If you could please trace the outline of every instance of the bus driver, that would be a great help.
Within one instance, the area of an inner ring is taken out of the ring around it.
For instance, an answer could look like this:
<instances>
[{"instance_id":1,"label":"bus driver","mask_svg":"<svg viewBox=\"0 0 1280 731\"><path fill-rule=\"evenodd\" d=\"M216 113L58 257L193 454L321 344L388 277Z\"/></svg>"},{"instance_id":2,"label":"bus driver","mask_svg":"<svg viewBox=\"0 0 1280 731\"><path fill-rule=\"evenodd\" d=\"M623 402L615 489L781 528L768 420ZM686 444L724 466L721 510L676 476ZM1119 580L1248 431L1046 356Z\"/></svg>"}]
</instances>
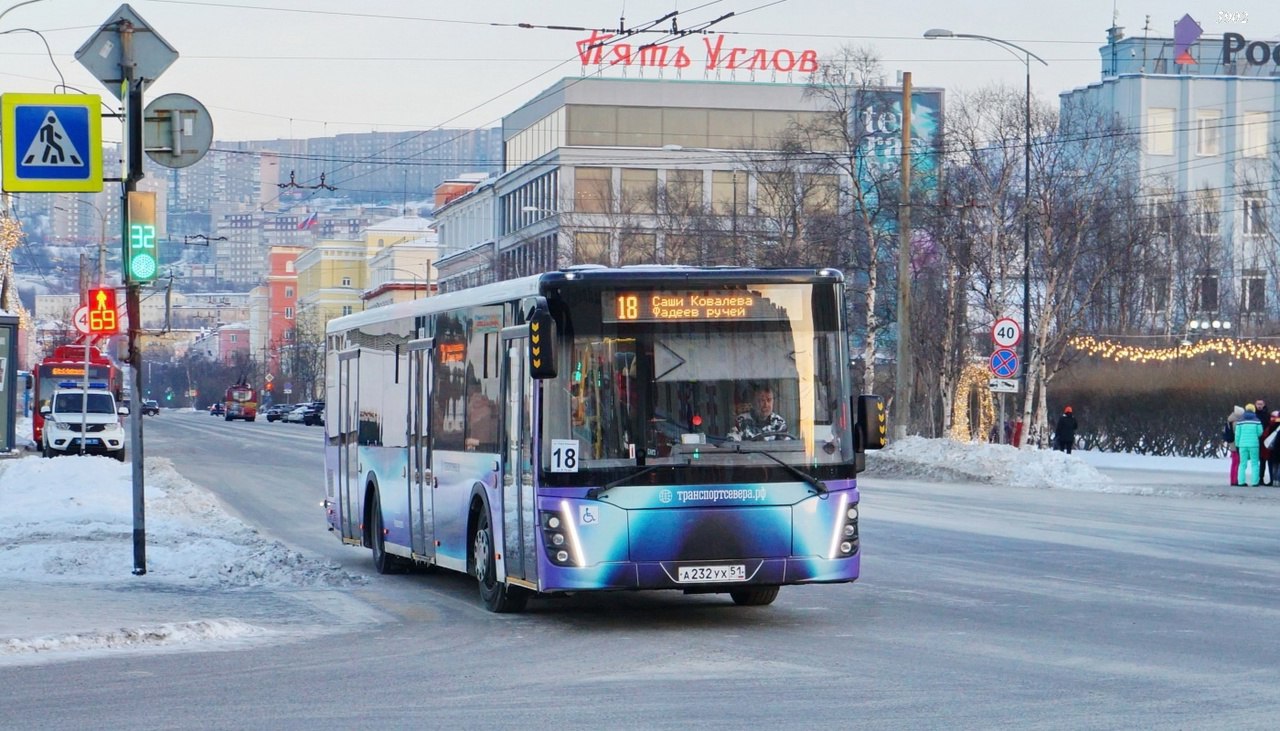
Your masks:
<instances>
[{"instance_id":1,"label":"bus driver","mask_svg":"<svg viewBox=\"0 0 1280 731\"><path fill-rule=\"evenodd\" d=\"M770 441L781 438L787 438L787 424L785 418L774 411L774 392L768 384L760 384L753 389L751 409L737 416L735 428L729 433L729 438L735 441L749 440Z\"/></svg>"}]
</instances>

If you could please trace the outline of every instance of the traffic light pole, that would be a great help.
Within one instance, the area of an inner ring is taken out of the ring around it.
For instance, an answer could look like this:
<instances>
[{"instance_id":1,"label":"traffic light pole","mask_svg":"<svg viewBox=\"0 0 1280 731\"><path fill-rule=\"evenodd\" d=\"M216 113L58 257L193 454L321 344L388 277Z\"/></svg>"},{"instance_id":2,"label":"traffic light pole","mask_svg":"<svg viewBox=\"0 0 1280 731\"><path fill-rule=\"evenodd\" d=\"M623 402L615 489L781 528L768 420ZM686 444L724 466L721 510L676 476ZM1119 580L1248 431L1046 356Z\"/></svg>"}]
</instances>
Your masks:
<instances>
[{"instance_id":1,"label":"traffic light pole","mask_svg":"<svg viewBox=\"0 0 1280 731\"><path fill-rule=\"evenodd\" d=\"M131 403L128 416L129 422L133 495L133 575L146 575L146 568L143 430L140 405L143 392L141 371L142 361L139 344L140 316L140 285L130 277L128 254L132 222L129 210L129 193L136 191L138 181L143 177L143 122L142 79L135 79L133 58L132 27L124 22L120 29L125 109L127 160L127 169L123 186L121 206L124 229L122 237L124 281L126 288L126 308L128 320L128 344L127 361L130 367Z\"/></svg>"}]
</instances>

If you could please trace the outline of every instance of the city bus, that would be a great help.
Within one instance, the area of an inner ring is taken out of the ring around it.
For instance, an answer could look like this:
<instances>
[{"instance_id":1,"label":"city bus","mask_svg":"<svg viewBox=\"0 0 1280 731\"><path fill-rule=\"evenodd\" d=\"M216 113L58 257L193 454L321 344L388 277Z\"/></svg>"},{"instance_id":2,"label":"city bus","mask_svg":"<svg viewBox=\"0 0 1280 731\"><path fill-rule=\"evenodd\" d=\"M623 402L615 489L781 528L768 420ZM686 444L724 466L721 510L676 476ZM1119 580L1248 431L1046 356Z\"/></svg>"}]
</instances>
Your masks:
<instances>
[{"instance_id":1,"label":"city bus","mask_svg":"<svg viewBox=\"0 0 1280 731\"><path fill-rule=\"evenodd\" d=\"M236 419L255 422L258 408L258 394L256 389L244 380L228 387L224 393L224 420L229 421Z\"/></svg>"},{"instance_id":2,"label":"city bus","mask_svg":"<svg viewBox=\"0 0 1280 731\"><path fill-rule=\"evenodd\" d=\"M495 612L521 611L531 596L573 592L660 589L726 594L738 605L769 605L784 585L854 581L860 568L857 472L864 468L865 450L884 446L884 412L878 396L852 397L843 314L844 278L838 270L579 266L377 308L334 319L326 327L325 508L329 527L344 543L370 549L377 572L396 573L414 566L438 567L475 576L484 607ZM782 428L755 440L734 432L755 391L770 389Z\"/></svg>"}]
</instances>

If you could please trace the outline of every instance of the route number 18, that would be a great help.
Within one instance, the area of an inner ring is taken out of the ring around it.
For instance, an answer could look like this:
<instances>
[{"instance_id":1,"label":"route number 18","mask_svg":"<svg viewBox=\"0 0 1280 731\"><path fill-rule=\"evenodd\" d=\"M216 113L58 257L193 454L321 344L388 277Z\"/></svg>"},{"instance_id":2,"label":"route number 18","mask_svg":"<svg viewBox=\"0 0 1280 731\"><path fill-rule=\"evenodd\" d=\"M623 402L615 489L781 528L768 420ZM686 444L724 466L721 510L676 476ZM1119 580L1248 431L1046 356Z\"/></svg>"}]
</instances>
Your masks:
<instances>
[{"instance_id":1,"label":"route number 18","mask_svg":"<svg viewBox=\"0 0 1280 731\"><path fill-rule=\"evenodd\" d=\"M553 439L551 453L551 472L578 472L578 465L579 443L574 439Z\"/></svg>"}]
</instances>

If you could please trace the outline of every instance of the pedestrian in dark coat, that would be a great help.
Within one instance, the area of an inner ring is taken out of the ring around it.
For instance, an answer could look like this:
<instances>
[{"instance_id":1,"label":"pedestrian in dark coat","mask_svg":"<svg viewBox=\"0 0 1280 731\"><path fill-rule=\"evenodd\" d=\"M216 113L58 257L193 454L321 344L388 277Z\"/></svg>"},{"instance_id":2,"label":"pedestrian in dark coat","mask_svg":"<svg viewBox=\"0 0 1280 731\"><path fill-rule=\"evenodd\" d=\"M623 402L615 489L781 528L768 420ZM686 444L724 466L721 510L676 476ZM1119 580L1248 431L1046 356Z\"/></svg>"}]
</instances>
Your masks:
<instances>
[{"instance_id":1,"label":"pedestrian in dark coat","mask_svg":"<svg viewBox=\"0 0 1280 731\"><path fill-rule=\"evenodd\" d=\"M1267 473L1269 480L1266 484L1280 487L1280 479L1276 478L1280 470L1280 435L1276 436L1276 441L1271 448L1263 447L1264 458L1267 462ZM1268 430L1264 435L1264 442L1267 436L1280 430L1280 410L1272 411L1266 426Z\"/></svg>"},{"instance_id":2,"label":"pedestrian in dark coat","mask_svg":"<svg viewBox=\"0 0 1280 731\"><path fill-rule=\"evenodd\" d=\"M1070 454L1073 449L1078 424L1073 415L1073 409L1069 405L1064 408L1063 414L1057 420L1054 431L1054 448Z\"/></svg>"}]
</instances>

